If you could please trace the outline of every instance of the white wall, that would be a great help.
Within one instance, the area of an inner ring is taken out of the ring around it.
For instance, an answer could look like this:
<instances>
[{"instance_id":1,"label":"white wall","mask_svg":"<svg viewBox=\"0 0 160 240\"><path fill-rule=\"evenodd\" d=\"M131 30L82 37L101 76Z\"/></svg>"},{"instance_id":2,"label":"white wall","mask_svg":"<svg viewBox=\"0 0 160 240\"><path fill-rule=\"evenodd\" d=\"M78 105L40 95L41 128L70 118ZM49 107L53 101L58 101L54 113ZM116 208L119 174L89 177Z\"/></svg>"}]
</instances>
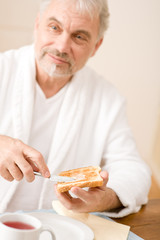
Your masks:
<instances>
[{"instance_id":1,"label":"white wall","mask_svg":"<svg viewBox=\"0 0 160 240\"><path fill-rule=\"evenodd\" d=\"M0 51L3 51L12 48L17 48L24 45L32 42L32 35L34 19L35 19L37 11L38 11L38 7L40 0L13 0L15 1L7 0L0 0Z\"/></svg>"},{"instance_id":2,"label":"white wall","mask_svg":"<svg viewBox=\"0 0 160 240\"><path fill-rule=\"evenodd\" d=\"M110 27L106 35L102 46L96 56L87 63L113 83L126 98L128 103L127 108L128 118L138 145L139 150L144 159L151 165L158 179L160 171L160 151L156 151L160 144L160 86L160 0L109 0L110 15ZM16 0L12 1L8 0L0 0L0 51L21 46L32 42L32 36L33 24L40 0Z\"/></svg>"}]
</instances>

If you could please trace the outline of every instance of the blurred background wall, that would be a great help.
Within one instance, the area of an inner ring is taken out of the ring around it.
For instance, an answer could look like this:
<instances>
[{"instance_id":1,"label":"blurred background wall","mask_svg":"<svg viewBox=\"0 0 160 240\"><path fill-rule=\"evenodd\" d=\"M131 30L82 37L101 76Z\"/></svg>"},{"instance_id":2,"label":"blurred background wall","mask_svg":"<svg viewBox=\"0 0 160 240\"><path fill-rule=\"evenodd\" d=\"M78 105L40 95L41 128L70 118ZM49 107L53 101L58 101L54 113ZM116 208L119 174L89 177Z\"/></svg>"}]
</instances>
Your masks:
<instances>
[{"instance_id":1,"label":"blurred background wall","mask_svg":"<svg viewBox=\"0 0 160 240\"><path fill-rule=\"evenodd\" d=\"M109 0L110 18L110 26L105 38L102 46L96 56L90 60L88 64L98 72L114 84L119 90L122 95L126 97L127 101L127 109L128 119L137 143L138 148L143 158L151 167L156 179L160 183L160 0ZM4 51L13 48L17 48L26 44L32 43L32 35L34 22L38 9L39 4L41 0L0 0L0 51Z\"/></svg>"}]
</instances>

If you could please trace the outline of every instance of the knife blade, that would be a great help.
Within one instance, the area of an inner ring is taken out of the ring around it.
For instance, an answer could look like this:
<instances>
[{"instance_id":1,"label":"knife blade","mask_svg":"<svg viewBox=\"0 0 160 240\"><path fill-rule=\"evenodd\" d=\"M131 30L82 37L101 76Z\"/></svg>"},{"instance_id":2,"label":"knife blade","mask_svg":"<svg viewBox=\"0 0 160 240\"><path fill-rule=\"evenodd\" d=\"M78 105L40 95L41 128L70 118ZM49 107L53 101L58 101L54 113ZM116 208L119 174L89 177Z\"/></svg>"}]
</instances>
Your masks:
<instances>
[{"instance_id":1,"label":"knife blade","mask_svg":"<svg viewBox=\"0 0 160 240\"><path fill-rule=\"evenodd\" d=\"M51 175L48 179L54 182L71 182L77 180L75 178L67 177L63 176ZM38 172L34 171L34 175L37 176L43 177L40 172Z\"/></svg>"}]
</instances>

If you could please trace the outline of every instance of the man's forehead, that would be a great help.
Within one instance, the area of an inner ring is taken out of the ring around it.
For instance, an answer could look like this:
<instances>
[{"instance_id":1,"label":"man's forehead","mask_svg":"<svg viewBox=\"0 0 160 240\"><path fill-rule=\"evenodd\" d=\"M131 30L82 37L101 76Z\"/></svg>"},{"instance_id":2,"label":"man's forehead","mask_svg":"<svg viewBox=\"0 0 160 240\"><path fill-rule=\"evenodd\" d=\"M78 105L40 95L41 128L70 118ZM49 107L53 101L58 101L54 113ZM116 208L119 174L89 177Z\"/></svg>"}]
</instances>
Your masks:
<instances>
[{"instance_id":1,"label":"man's forehead","mask_svg":"<svg viewBox=\"0 0 160 240\"><path fill-rule=\"evenodd\" d=\"M74 21L76 25L90 24L98 22L99 20L97 16L98 15L91 17L90 15L87 11L82 13L83 12L78 12L78 11L74 6L70 6L66 4L65 5L60 3L56 0L53 0L58 2L58 5L55 6L54 4L50 5L50 7L49 7L44 15L44 16L47 20L47 21L56 19L59 23L64 24L62 23L72 22L73 26L74 25Z\"/></svg>"},{"instance_id":2,"label":"man's forehead","mask_svg":"<svg viewBox=\"0 0 160 240\"><path fill-rule=\"evenodd\" d=\"M47 12L53 12L51 11L60 12L64 12L71 14L75 14L75 18L77 16L83 17L94 18L95 16L98 17L98 13L94 8L94 11L89 10L87 7L83 7L81 8L79 4L76 3L79 1L71 0L52 0L50 4L48 5Z\"/></svg>"}]
</instances>

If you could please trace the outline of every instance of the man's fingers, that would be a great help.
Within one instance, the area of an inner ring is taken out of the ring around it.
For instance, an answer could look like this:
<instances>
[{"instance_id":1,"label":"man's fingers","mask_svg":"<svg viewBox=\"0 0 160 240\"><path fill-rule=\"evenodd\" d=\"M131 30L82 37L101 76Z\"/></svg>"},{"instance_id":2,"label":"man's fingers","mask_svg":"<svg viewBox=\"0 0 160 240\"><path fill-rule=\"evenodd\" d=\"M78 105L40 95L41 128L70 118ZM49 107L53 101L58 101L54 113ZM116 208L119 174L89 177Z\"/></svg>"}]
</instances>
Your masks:
<instances>
[{"instance_id":1,"label":"man's fingers","mask_svg":"<svg viewBox=\"0 0 160 240\"><path fill-rule=\"evenodd\" d=\"M22 173L28 182L32 182L35 178L33 171L33 169L31 165L27 160L26 162L26 159L22 157L20 157L16 159L15 162L19 169L19 176L21 171L21 175ZM16 177L15 175L15 179L18 180ZM18 175L18 170L17 173Z\"/></svg>"},{"instance_id":2,"label":"man's fingers","mask_svg":"<svg viewBox=\"0 0 160 240\"><path fill-rule=\"evenodd\" d=\"M24 158L30 163L32 162L33 164L31 164L33 168L33 170L37 170L35 169L37 168L44 178L45 177L49 177L50 175L50 174L49 170L41 153L34 149L24 144L23 150ZM34 164L34 166L32 165Z\"/></svg>"},{"instance_id":3,"label":"man's fingers","mask_svg":"<svg viewBox=\"0 0 160 240\"><path fill-rule=\"evenodd\" d=\"M68 209L70 209L72 205L72 198L69 193L70 192L61 193L58 191L56 185L55 186L55 191L58 198L61 203Z\"/></svg>"},{"instance_id":4,"label":"man's fingers","mask_svg":"<svg viewBox=\"0 0 160 240\"><path fill-rule=\"evenodd\" d=\"M63 204L63 206L69 210L73 210L77 212L85 212L85 206L84 202L80 199L76 198L68 198L64 192L59 198L58 196L59 201Z\"/></svg>"},{"instance_id":5,"label":"man's fingers","mask_svg":"<svg viewBox=\"0 0 160 240\"><path fill-rule=\"evenodd\" d=\"M11 178L13 178L19 181L25 176L26 180L30 182L34 180L35 177L33 171L38 171L45 177L49 177L50 173L48 168L42 155L37 151L31 147L23 143L21 140L12 138L5 136L0 136L0 144L1 148L0 155L0 175L6 179L6 180L10 181L14 180Z\"/></svg>"},{"instance_id":6,"label":"man's fingers","mask_svg":"<svg viewBox=\"0 0 160 240\"><path fill-rule=\"evenodd\" d=\"M14 179L13 177L8 170L9 169L3 169L3 175L2 175L5 180L12 182Z\"/></svg>"},{"instance_id":7,"label":"man's fingers","mask_svg":"<svg viewBox=\"0 0 160 240\"><path fill-rule=\"evenodd\" d=\"M79 187L73 187L72 186L71 191L75 196L76 194L76 198L77 197L83 201L86 202L88 202L90 198L89 196L90 196L88 192L89 191L86 191L83 189Z\"/></svg>"},{"instance_id":8,"label":"man's fingers","mask_svg":"<svg viewBox=\"0 0 160 240\"><path fill-rule=\"evenodd\" d=\"M12 159L8 159L6 162L6 165L1 165L1 172L2 178L3 176L6 180L11 181L14 179L18 181L19 181L23 178L23 174L22 172L15 162L12 156Z\"/></svg>"},{"instance_id":9,"label":"man's fingers","mask_svg":"<svg viewBox=\"0 0 160 240\"><path fill-rule=\"evenodd\" d=\"M109 176L107 171L102 171L101 170L100 175L103 179L103 185L99 188L104 189L106 188L106 185L108 181Z\"/></svg>"},{"instance_id":10,"label":"man's fingers","mask_svg":"<svg viewBox=\"0 0 160 240\"><path fill-rule=\"evenodd\" d=\"M8 169L9 172L14 179L18 181L22 180L23 176L23 174L19 167L14 163L10 164L10 167Z\"/></svg>"}]
</instances>

